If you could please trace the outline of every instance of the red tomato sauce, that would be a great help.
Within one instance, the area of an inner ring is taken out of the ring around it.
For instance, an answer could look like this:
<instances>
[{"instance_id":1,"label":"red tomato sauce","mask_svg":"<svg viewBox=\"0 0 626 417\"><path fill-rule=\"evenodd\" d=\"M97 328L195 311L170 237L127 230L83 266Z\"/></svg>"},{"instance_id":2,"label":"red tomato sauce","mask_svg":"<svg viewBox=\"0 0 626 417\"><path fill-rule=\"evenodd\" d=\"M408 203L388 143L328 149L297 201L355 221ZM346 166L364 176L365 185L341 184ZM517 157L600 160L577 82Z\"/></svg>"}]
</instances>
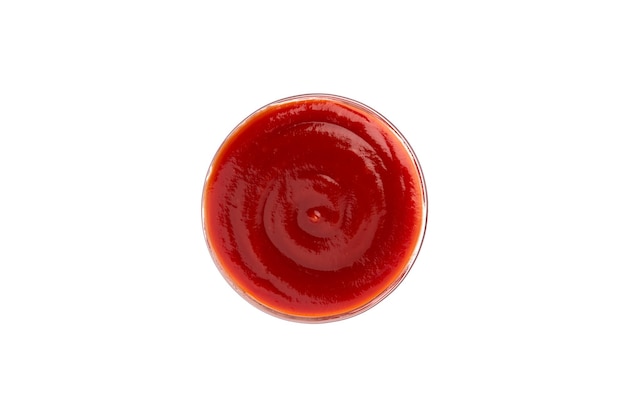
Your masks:
<instances>
[{"instance_id":1,"label":"red tomato sauce","mask_svg":"<svg viewBox=\"0 0 626 417\"><path fill-rule=\"evenodd\" d=\"M306 95L281 100L258 110L233 130L217 152L206 179L202 200L205 237L214 260L227 281L243 296L258 307L279 317L300 321L321 321L350 317L376 304L397 286L411 267L421 244L426 222L426 196L422 174L414 154L400 133L378 113L360 103L340 97L325 95Z\"/></svg>"}]
</instances>

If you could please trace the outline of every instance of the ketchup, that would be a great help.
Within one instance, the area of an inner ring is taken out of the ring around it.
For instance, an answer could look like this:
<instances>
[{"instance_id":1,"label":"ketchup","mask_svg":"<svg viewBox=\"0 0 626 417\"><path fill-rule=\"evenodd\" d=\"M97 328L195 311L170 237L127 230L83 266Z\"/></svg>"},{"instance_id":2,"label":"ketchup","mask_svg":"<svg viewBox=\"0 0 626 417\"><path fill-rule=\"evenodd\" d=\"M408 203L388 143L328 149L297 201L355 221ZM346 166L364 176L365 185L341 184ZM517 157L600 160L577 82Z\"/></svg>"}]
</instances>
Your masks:
<instances>
[{"instance_id":1,"label":"ketchup","mask_svg":"<svg viewBox=\"0 0 626 417\"><path fill-rule=\"evenodd\" d=\"M368 309L389 294L404 278L416 258L425 231L427 202L424 181L417 159L403 136L382 116L365 105L346 98L329 95L303 95L277 101L258 110L236 127L225 140L215 156L206 178L202 201L203 226L208 247L222 275L246 299L263 310L282 318L298 321L330 321L349 317Z\"/></svg>"}]
</instances>

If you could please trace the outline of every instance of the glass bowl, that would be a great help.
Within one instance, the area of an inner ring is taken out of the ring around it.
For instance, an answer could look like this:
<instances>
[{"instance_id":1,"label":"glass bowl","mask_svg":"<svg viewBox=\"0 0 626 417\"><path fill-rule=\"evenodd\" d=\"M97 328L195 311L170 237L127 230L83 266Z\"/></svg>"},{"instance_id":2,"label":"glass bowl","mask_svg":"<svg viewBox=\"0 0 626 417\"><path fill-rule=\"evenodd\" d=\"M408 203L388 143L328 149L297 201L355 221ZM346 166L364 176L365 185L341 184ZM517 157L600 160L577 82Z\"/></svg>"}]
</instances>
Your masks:
<instances>
[{"instance_id":1,"label":"glass bowl","mask_svg":"<svg viewBox=\"0 0 626 417\"><path fill-rule=\"evenodd\" d=\"M306 94L281 99L262 107L243 120L225 139L212 160L205 180L202 197L202 224L208 249L217 267L228 283L246 300L261 310L280 318L300 322L328 322L352 317L369 309L389 295L405 278L415 261L423 241L427 217L427 197L423 174L416 156L406 139L385 117L366 105L344 97L327 94Z\"/></svg>"}]
</instances>

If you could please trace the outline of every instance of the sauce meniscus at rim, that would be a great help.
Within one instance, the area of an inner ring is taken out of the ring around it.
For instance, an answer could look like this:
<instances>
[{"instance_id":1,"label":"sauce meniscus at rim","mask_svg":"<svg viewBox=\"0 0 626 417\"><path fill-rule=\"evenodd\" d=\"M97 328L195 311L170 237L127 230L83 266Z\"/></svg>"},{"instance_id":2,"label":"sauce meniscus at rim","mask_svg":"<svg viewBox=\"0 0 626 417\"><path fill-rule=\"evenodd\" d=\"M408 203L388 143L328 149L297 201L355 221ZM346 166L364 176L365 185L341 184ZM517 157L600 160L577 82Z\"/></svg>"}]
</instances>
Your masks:
<instances>
[{"instance_id":1,"label":"sauce meniscus at rim","mask_svg":"<svg viewBox=\"0 0 626 417\"><path fill-rule=\"evenodd\" d=\"M298 321L329 321L350 317L368 309L389 294L403 279L414 262L422 242L426 223L427 201L423 176L416 157L404 137L382 116L367 106L346 98L330 95L302 95L273 102L250 115L231 132L215 155L205 181L202 202L203 226L208 247L222 275L245 298L260 309L282 318Z\"/></svg>"}]
</instances>

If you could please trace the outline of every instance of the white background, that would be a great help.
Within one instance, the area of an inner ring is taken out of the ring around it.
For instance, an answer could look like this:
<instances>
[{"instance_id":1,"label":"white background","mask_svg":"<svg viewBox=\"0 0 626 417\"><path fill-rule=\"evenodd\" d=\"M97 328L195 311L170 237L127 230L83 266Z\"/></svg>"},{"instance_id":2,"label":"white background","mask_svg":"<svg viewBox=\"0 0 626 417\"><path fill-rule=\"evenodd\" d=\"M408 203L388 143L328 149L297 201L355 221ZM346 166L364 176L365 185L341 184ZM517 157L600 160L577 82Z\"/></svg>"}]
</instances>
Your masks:
<instances>
[{"instance_id":1,"label":"white background","mask_svg":"<svg viewBox=\"0 0 626 417\"><path fill-rule=\"evenodd\" d=\"M626 416L626 165L626 7L622 1L435 1L431 2L163 1L4 1L0 6L0 416L530 416ZM294 324L271 317L246 304L220 277L203 242L200 219L200 199L205 172L222 139L249 113L277 98L308 92L336 93L364 102L388 117L409 139L425 171L430 203L428 229L421 254L406 281L379 306L351 320L323 325Z\"/></svg>"}]
</instances>

